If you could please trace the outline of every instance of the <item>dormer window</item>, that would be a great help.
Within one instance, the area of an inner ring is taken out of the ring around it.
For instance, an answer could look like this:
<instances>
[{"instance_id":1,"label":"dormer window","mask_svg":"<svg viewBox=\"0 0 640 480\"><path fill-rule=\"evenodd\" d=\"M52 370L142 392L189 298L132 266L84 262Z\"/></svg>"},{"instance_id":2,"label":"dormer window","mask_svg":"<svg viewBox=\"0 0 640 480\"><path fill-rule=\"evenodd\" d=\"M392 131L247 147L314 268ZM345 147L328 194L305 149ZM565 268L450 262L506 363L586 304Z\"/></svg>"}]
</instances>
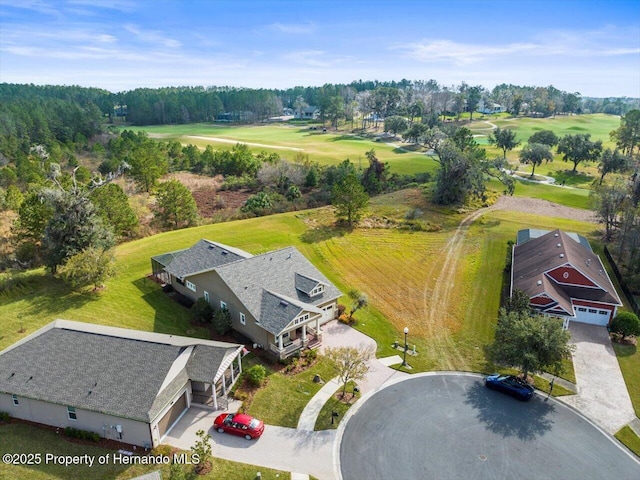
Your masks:
<instances>
[{"instance_id":1,"label":"dormer window","mask_svg":"<svg viewBox=\"0 0 640 480\"><path fill-rule=\"evenodd\" d=\"M325 289L325 286L322 284L318 284L309 294L310 297L313 297L319 295L323 293Z\"/></svg>"}]
</instances>

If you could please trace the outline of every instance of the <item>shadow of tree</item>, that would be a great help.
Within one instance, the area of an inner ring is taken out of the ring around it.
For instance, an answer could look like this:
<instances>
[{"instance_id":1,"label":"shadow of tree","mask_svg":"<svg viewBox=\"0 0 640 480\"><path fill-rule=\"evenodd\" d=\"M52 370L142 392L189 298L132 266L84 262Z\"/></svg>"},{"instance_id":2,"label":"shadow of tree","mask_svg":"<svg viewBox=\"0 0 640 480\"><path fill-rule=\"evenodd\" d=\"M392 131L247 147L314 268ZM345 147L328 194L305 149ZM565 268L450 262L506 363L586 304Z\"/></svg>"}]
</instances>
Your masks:
<instances>
[{"instance_id":1,"label":"shadow of tree","mask_svg":"<svg viewBox=\"0 0 640 480\"><path fill-rule=\"evenodd\" d=\"M56 316L66 311L79 309L89 302L97 302L100 298L100 292L88 291L76 292L59 280L52 277L50 285L46 290L38 290L29 295L28 301L29 305L28 309L24 312L26 316L41 317Z\"/></svg>"},{"instance_id":2,"label":"shadow of tree","mask_svg":"<svg viewBox=\"0 0 640 480\"><path fill-rule=\"evenodd\" d=\"M343 226L321 226L305 231L300 237L301 241L305 243L316 243L328 240L335 237L341 237L350 232L353 229Z\"/></svg>"},{"instance_id":3,"label":"shadow of tree","mask_svg":"<svg viewBox=\"0 0 640 480\"><path fill-rule=\"evenodd\" d=\"M337 135L332 137L330 141L335 142L348 140L353 141L365 141L369 142L371 140L369 139L358 136L350 135L342 134L344 135Z\"/></svg>"},{"instance_id":4,"label":"shadow of tree","mask_svg":"<svg viewBox=\"0 0 640 480\"><path fill-rule=\"evenodd\" d=\"M204 329L200 329L190 324L190 312L188 308L173 300L167 295L157 283L145 277L135 279L132 283L143 295L140 297L155 311L154 332L160 333L208 337L208 332Z\"/></svg>"},{"instance_id":5,"label":"shadow of tree","mask_svg":"<svg viewBox=\"0 0 640 480\"><path fill-rule=\"evenodd\" d=\"M527 403L518 401L500 392L489 390L481 383L475 383L467 390L465 403L471 405L477 412L476 418L491 431L504 437L516 437L522 440L531 441L552 429L553 421L547 416L555 410L555 406L536 397Z\"/></svg>"}]
</instances>

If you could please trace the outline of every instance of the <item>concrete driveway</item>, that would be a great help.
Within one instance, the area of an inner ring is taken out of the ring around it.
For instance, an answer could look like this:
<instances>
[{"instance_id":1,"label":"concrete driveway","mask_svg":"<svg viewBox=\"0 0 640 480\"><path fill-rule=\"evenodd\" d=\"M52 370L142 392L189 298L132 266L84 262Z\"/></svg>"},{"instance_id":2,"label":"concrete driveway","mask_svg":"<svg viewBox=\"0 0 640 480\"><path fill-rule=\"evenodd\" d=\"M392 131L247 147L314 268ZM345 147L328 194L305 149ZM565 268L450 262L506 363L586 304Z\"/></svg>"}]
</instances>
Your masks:
<instances>
[{"instance_id":1,"label":"concrete driveway","mask_svg":"<svg viewBox=\"0 0 640 480\"><path fill-rule=\"evenodd\" d=\"M621 371L606 328L597 326L577 323L571 323L569 328L571 335L571 343L576 346L573 358L577 384L577 395L562 397L562 401L574 407L610 433L613 434L636 417Z\"/></svg>"},{"instance_id":2,"label":"concrete driveway","mask_svg":"<svg viewBox=\"0 0 640 480\"><path fill-rule=\"evenodd\" d=\"M335 454L339 459L339 478L346 480L375 479L437 479L441 480L466 478L487 479L537 479L560 478L567 480L601 479L608 478L635 480L640 478L640 463L614 440L584 417L560 402L537 394L530 402L520 402L499 392L485 389L481 375L453 374L419 374L388 384L363 399L351 408L339 428Z\"/></svg>"},{"instance_id":3,"label":"concrete driveway","mask_svg":"<svg viewBox=\"0 0 640 480\"><path fill-rule=\"evenodd\" d=\"M321 479L334 479L333 446L336 436L336 430L314 432L267 425L260 439L248 441L242 437L226 434L221 434L213 430L212 425L217 413L192 406L165 438L163 443L179 448L189 450L196 440L196 432L202 428L212 436L212 453L214 457L292 472L307 473Z\"/></svg>"}]
</instances>

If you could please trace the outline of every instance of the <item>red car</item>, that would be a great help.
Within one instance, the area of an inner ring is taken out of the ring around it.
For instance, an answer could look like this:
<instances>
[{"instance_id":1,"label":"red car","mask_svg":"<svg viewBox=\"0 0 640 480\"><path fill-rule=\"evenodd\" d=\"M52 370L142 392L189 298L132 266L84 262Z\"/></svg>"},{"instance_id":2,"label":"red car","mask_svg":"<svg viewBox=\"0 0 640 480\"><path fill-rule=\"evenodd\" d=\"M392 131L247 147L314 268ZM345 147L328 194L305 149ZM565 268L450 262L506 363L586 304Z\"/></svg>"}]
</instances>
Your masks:
<instances>
[{"instance_id":1,"label":"red car","mask_svg":"<svg viewBox=\"0 0 640 480\"><path fill-rule=\"evenodd\" d=\"M228 433L243 436L248 440L254 439L260 437L264 430L264 423L260 420L254 418L248 415L239 413L235 414L229 413L223 413L216 418L214 422L214 428L220 433Z\"/></svg>"}]
</instances>

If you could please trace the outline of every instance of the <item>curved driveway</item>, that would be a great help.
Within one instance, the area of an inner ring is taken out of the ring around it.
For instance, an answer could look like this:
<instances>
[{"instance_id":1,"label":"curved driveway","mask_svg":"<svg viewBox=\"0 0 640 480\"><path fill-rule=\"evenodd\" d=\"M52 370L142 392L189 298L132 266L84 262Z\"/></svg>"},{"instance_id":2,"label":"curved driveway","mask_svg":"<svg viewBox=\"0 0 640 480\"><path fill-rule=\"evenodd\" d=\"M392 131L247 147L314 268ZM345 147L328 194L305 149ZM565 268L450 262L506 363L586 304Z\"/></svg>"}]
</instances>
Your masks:
<instances>
[{"instance_id":1,"label":"curved driveway","mask_svg":"<svg viewBox=\"0 0 640 480\"><path fill-rule=\"evenodd\" d=\"M613 440L578 413L557 401L537 395L529 402L523 403L505 395L485 388L481 376L460 374L420 374L391 384L373 393L351 409L341 424L335 446L339 459L338 469L344 480L390 478L399 479L474 479L551 478L576 479L597 478L640 479L640 463L616 444Z\"/></svg>"}]
</instances>

